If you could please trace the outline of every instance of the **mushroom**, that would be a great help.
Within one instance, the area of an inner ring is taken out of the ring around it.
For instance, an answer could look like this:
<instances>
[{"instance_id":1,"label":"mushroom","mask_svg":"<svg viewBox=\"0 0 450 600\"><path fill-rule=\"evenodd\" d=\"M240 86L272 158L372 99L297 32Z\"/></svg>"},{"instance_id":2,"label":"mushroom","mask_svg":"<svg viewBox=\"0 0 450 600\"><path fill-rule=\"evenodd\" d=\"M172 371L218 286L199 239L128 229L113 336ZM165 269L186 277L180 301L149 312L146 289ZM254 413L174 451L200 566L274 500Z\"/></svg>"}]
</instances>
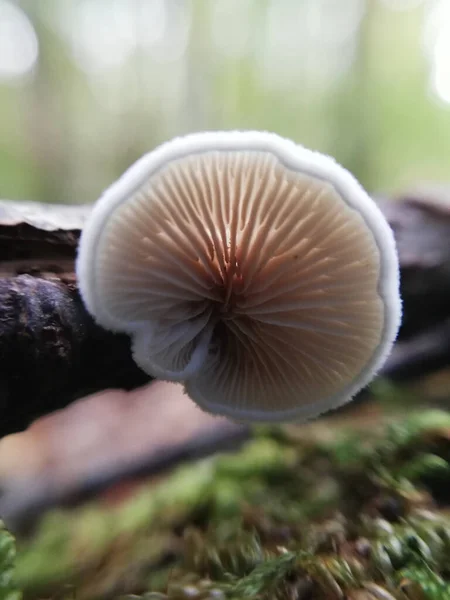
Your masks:
<instances>
[{"instance_id":1,"label":"mushroom","mask_svg":"<svg viewBox=\"0 0 450 600\"><path fill-rule=\"evenodd\" d=\"M307 420L345 403L370 381L387 358L397 333L401 315L398 260L392 231L375 203L349 172L332 159L272 133L247 131L194 133L165 143L136 162L100 197L82 233L77 261L79 288L88 310L102 327L131 335L134 361L147 373L161 379L183 382L188 396L204 410L244 422Z\"/></svg>"}]
</instances>

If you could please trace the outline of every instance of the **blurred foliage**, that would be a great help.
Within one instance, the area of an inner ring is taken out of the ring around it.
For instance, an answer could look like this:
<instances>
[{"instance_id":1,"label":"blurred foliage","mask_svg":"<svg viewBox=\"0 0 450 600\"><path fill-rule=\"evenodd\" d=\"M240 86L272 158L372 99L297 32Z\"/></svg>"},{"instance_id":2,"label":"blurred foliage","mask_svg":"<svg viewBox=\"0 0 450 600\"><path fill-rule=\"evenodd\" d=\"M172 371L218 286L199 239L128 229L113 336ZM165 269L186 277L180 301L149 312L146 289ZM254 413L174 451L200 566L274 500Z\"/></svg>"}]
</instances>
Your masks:
<instances>
[{"instance_id":1,"label":"blurred foliage","mask_svg":"<svg viewBox=\"0 0 450 600\"><path fill-rule=\"evenodd\" d=\"M390 424L365 427L331 421L300 428L258 428L253 439L240 452L209 458L181 468L165 478L152 482L126 503L113 508L96 504L70 511L53 511L43 520L34 535L19 542L17 576L27 598L143 598L149 600L217 599L296 600L446 600L450 599L450 415L441 411L428 411L390 419Z\"/></svg>"},{"instance_id":2,"label":"blurred foliage","mask_svg":"<svg viewBox=\"0 0 450 600\"><path fill-rule=\"evenodd\" d=\"M22 595L18 589L15 578L15 569L14 565L16 556L15 541L11 534L5 529L3 523L0 521L0 600L21 600Z\"/></svg>"},{"instance_id":3,"label":"blurred foliage","mask_svg":"<svg viewBox=\"0 0 450 600\"><path fill-rule=\"evenodd\" d=\"M445 0L187 0L0 0L0 19L5 5L15 6L22 20L27 18L38 44L37 62L22 77L2 76L2 56L0 65L0 197L57 202L90 202L143 152L176 135L203 129L255 128L272 130L313 148L330 153L351 170L372 191L391 191L425 179L447 181L450 149L450 106L436 92L437 57L445 55L445 39L450 38L450 11L445 12ZM10 41L17 56L30 44L23 29Z\"/></svg>"}]
</instances>

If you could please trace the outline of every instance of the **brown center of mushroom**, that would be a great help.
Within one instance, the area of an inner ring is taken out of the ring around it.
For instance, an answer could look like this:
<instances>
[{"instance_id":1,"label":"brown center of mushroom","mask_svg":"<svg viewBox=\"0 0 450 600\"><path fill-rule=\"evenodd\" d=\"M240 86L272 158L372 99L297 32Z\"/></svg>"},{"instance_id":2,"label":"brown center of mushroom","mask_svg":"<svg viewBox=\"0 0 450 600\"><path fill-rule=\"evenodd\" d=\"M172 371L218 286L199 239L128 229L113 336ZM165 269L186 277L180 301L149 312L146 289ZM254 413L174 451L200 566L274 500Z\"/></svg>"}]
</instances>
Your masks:
<instances>
[{"instance_id":1,"label":"brown center of mushroom","mask_svg":"<svg viewBox=\"0 0 450 600\"><path fill-rule=\"evenodd\" d=\"M299 403L298 392L302 389L308 402L340 388L359 374L379 343L384 320L383 304L378 295L379 253L371 232L358 212L351 209L332 185L305 173L290 171L270 152L217 151L193 155L172 162L153 175L142 189L118 208L106 226L102 241L103 260L99 272L107 310L125 322L151 323L152 334L148 349L148 372L154 364L172 371L188 363L205 328L214 326L211 360L199 374L196 386L224 402L264 402L265 396L275 397L279 411ZM146 357L140 357L140 364L146 364Z\"/></svg>"},{"instance_id":2,"label":"brown center of mushroom","mask_svg":"<svg viewBox=\"0 0 450 600\"><path fill-rule=\"evenodd\" d=\"M224 261L225 267L224 272L220 274L223 283L217 287L220 296L220 300L216 302L215 311L214 311L220 318L225 319L233 317L233 308L235 307L238 296L242 293L243 287L243 278L238 261L236 260L232 261L234 262Z\"/></svg>"}]
</instances>

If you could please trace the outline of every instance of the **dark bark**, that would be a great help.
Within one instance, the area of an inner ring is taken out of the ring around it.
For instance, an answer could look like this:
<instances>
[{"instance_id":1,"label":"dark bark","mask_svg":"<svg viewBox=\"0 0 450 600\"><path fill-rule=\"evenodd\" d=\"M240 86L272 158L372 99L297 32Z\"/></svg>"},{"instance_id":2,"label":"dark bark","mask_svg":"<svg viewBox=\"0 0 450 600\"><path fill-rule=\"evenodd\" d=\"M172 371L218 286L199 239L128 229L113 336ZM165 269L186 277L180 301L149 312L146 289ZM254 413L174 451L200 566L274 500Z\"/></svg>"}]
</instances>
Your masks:
<instances>
[{"instance_id":1,"label":"dark bark","mask_svg":"<svg viewBox=\"0 0 450 600\"><path fill-rule=\"evenodd\" d=\"M23 429L35 418L59 408L89 393L109 388L133 389L150 379L137 368L131 358L128 337L109 333L96 325L87 313L77 293L74 271L74 263L79 234L89 210L86 206L49 206L30 203L1 202L0 211L0 436ZM450 363L449 333L450 305L450 194L446 189L407 195L395 202L379 201L394 230L400 254L404 316L398 343L384 370L388 377L401 379L417 377Z\"/></svg>"},{"instance_id":2,"label":"dark bark","mask_svg":"<svg viewBox=\"0 0 450 600\"><path fill-rule=\"evenodd\" d=\"M112 334L97 326L86 312L76 290L62 282L52 281L28 275L0 279L0 436L22 429L39 416L63 407L73 400L93 392L111 387L130 389L150 380L135 364L131 357L129 337Z\"/></svg>"},{"instance_id":3,"label":"dark bark","mask_svg":"<svg viewBox=\"0 0 450 600\"><path fill-rule=\"evenodd\" d=\"M409 193L394 201L380 201L380 205L394 232L401 266L401 290L404 306L404 311L399 339L406 340L429 328L441 323L450 316L450 188L419 190L415 193Z\"/></svg>"},{"instance_id":4,"label":"dark bark","mask_svg":"<svg viewBox=\"0 0 450 600\"><path fill-rule=\"evenodd\" d=\"M71 401L93 392L111 387L130 389L147 382L150 378L137 368L130 354L130 342L127 336L113 334L97 326L85 309L77 291L74 272L75 254L81 228L89 207L71 207L1 202L0 207L0 436L23 429L35 418L65 406Z\"/></svg>"},{"instance_id":5,"label":"dark bark","mask_svg":"<svg viewBox=\"0 0 450 600\"><path fill-rule=\"evenodd\" d=\"M398 341L393 350L383 370L384 376L395 381L408 381L449 366L450 362L450 317L437 324L429 327L412 336L406 341Z\"/></svg>"},{"instance_id":6,"label":"dark bark","mask_svg":"<svg viewBox=\"0 0 450 600\"><path fill-rule=\"evenodd\" d=\"M385 377L398 381L414 380L450 365L450 187L421 189L407 193L393 201L379 200L380 205L394 232L399 256L401 272L401 293L403 301L403 311L402 324L397 342L382 371Z\"/></svg>"}]
</instances>

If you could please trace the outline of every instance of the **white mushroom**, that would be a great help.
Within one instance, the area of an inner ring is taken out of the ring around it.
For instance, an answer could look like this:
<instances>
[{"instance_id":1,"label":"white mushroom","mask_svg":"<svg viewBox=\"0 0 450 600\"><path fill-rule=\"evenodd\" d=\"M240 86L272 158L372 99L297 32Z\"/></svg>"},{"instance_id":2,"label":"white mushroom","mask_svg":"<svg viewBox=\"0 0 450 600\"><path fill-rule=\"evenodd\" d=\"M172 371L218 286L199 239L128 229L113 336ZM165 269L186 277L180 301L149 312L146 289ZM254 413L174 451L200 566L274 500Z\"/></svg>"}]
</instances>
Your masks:
<instances>
[{"instance_id":1,"label":"white mushroom","mask_svg":"<svg viewBox=\"0 0 450 600\"><path fill-rule=\"evenodd\" d=\"M331 158L306 149L276 135L264 132L207 132L176 138L141 158L99 199L82 233L77 264L79 287L87 308L102 326L132 336L134 361L151 376L174 381L183 381L188 395L205 410L243 421L280 421L309 419L346 402L373 378L386 359L397 333L401 312L397 255L393 235L380 210L351 174Z\"/></svg>"}]
</instances>

